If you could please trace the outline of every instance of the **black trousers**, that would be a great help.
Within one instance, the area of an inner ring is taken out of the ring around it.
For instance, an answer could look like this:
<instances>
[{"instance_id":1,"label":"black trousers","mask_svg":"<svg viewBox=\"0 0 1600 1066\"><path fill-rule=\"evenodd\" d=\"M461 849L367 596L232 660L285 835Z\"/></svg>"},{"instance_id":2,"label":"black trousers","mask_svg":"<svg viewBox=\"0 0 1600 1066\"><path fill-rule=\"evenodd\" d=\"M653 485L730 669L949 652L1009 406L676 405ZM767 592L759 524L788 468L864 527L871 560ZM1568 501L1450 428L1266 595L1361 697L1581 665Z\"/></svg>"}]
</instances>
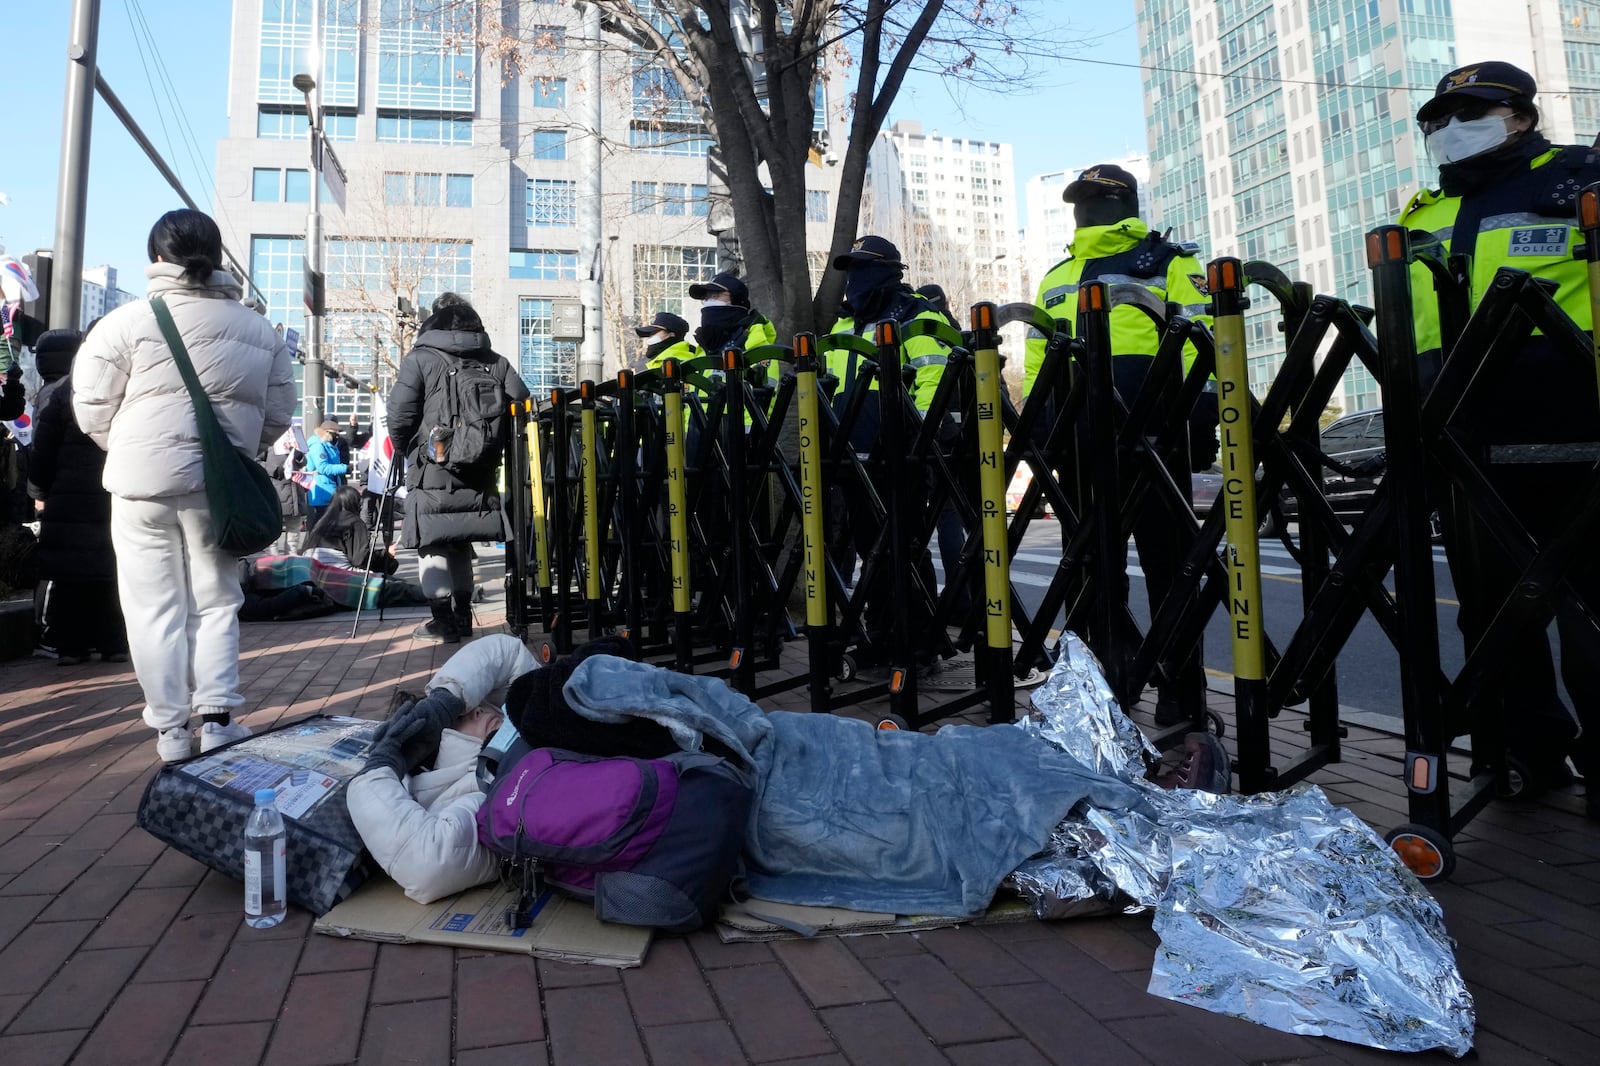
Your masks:
<instances>
[{"instance_id":1,"label":"black trousers","mask_svg":"<svg viewBox=\"0 0 1600 1066\"><path fill-rule=\"evenodd\" d=\"M46 603L45 620L60 655L82 656L96 650L103 655L128 652L128 641L115 581L52 580Z\"/></svg>"}]
</instances>

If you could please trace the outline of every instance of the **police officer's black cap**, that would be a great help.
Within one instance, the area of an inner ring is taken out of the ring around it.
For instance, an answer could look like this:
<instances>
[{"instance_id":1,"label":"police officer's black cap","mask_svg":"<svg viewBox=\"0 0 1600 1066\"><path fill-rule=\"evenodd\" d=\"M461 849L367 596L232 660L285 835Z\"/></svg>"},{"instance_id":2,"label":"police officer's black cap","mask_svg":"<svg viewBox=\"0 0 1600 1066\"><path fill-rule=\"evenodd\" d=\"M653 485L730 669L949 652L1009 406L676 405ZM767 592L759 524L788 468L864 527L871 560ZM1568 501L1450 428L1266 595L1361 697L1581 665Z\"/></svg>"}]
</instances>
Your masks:
<instances>
[{"instance_id":1,"label":"police officer's black cap","mask_svg":"<svg viewBox=\"0 0 1600 1066\"><path fill-rule=\"evenodd\" d=\"M1064 190L1062 198L1065 202L1077 202L1081 200L1110 195L1120 195L1137 198L1138 181L1132 173L1113 164L1102 164L1087 168Z\"/></svg>"},{"instance_id":2,"label":"police officer's black cap","mask_svg":"<svg viewBox=\"0 0 1600 1066\"><path fill-rule=\"evenodd\" d=\"M735 275L730 273L719 273L708 281L692 284L689 288L689 294L692 299L702 300L715 291L729 294L732 304L744 307L750 306L747 285Z\"/></svg>"},{"instance_id":3,"label":"police officer's black cap","mask_svg":"<svg viewBox=\"0 0 1600 1066\"><path fill-rule=\"evenodd\" d=\"M657 312L650 324L634 327L634 332L641 337L647 337L660 330L680 336L686 336L690 328L688 322L680 316L667 311Z\"/></svg>"},{"instance_id":4,"label":"police officer's black cap","mask_svg":"<svg viewBox=\"0 0 1600 1066\"><path fill-rule=\"evenodd\" d=\"M878 263L904 267L898 248L891 242L881 236L868 235L858 238L852 245L850 251L835 257L832 264L834 269L847 271L857 264Z\"/></svg>"},{"instance_id":5,"label":"police officer's black cap","mask_svg":"<svg viewBox=\"0 0 1600 1066\"><path fill-rule=\"evenodd\" d=\"M1416 116L1419 122L1430 121L1463 107L1470 101L1487 101L1493 104L1509 105L1518 98L1531 101L1537 90L1534 78L1526 72L1507 62L1491 61L1461 67L1445 75L1438 84L1434 97L1420 107Z\"/></svg>"}]
</instances>

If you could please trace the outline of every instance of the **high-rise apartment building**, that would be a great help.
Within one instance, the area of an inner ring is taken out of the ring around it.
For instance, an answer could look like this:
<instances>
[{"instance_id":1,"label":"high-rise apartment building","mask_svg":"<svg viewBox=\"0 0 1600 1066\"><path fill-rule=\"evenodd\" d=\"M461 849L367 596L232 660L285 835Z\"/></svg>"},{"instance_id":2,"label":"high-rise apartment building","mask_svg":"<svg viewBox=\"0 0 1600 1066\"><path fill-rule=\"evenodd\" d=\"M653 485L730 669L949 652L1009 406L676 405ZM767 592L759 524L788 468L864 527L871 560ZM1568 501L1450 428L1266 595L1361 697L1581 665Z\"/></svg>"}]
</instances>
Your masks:
<instances>
[{"instance_id":1,"label":"high-rise apartment building","mask_svg":"<svg viewBox=\"0 0 1600 1066\"><path fill-rule=\"evenodd\" d=\"M81 293L80 329L112 310L139 298L135 294L119 289L117 269L107 265L84 268L82 276Z\"/></svg>"},{"instance_id":2,"label":"high-rise apartment building","mask_svg":"<svg viewBox=\"0 0 1600 1066\"><path fill-rule=\"evenodd\" d=\"M1153 221L1202 244L1202 255L1268 260L1322 292L1370 304L1363 240L1368 229L1394 220L1411 195L1436 179L1413 115L1446 71L1473 60L1508 60L1530 71L1539 83L1544 132L1555 142L1591 141L1600 125L1600 5L1588 0L1135 0L1152 168ZM1257 291L1247 334L1252 386L1262 392L1275 371L1285 347L1270 296ZM1363 368L1354 367L1345 376L1341 407L1356 411L1378 404L1377 384Z\"/></svg>"},{"instance_id":3,"label":"high-rise apartment building","mask_svg":"<svg viewBox=\"0 0 1600 1066\"><path fill-rule=\"evenodd\" d=\"M968 303L981 298L1001 302L1020 298L1021 245L1018 239L1016 187L1011 145L924 131L920 122L902 119L880 134L869 155L869 191L862 209L862 232L876 232L897 244L908 264L907 281L914 286L930 282L939 283L951 298L952 311L962 320Z\"/></svg>"},{"instance_id":4,"label":"high-rise apartment building","mask_svg":"<svg viewBox=\"0 0 1600 1066\"><path fill-rule=\"evenodd\" d=\"M230 247L247 248L253 280L266 297L272 321L303 331L302 270L310 184L304 98L292 78L310 70L314 18L321 12L320 87L328 139L347 173L347 207L343 212L322 196L327 283L326 362L359 378L385 377L397 360L395 297L404 295L422 309L443 290L469 295L499 351L512 360L535 393L575 379L578 342L557 332L557 304L578 299L580 278L600 277L607 375L639 354L630 326L665 308L697 320L686 289L717 269L716 239L708 232L707 132L677 86L617 38L604 38L600 81L584 76L587 54L572 5L566 3L411 0L234 0L228 137L218 145L216 213ZM578 146L589 135L602 138L601 246L581 248L577 223L590 175L580 170ZM836 167L807 167L809 247L826 249L837 184ZM475 46L490 18L504 22L528 48L514 69ZM329 377L327 409L342 416L367 403ZM574 118L587 93L601 94L598 130Z\"/></svg>"}]
</instances>

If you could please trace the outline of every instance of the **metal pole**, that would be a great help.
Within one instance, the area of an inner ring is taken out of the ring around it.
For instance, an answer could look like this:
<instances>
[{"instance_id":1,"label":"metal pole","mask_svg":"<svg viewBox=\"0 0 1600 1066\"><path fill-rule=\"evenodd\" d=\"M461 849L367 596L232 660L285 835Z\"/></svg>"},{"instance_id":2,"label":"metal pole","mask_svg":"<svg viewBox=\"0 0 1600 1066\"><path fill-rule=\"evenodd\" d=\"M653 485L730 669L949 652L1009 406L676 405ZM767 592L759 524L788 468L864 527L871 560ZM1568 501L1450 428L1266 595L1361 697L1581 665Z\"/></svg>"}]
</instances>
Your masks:
<instances>
[{"instance_id":1,"label":"metal pole","mask_svg":"<svg viewBox=\"0 0 1600 1066\"><path fill-rule=\"evenodd\" d=\"M601 300L601 210L602 206L601 151L601 94L602 88L600 10L597 4L589 3L582 7L581 35L586 43L586 89L578 95L574 118L577 126L586 133L579 151L579 169L583 176L576 206L579 249L591 258L588 276L580 282L579 293L583 311L583 338L580 350L577 374L579 381L599 381L605 379Z\"/></svg>"},{"instance_id":2,"label":"metal pole","mask_svg":"<svg viewBox=\"0 0 1600 1066\"><path fill-rule=\"evenodd\" d=\"M326 378L322 347L323 318L320 307L308 307L306 356L302 391L304 426L315 427L324 420L326 403ZM311 114L311 153L310 202L304 251L310 272L319 278L323 273L323 236L320 203L320 161L321 135L320 104L313 111L309 94L306 103Z\"/></svg>"},{"instance_id":3,"label":"metal pole","mask_svg":"<svg viewBox=\"0 0 1600 1066\"><path fill-rule=\"evenodd\" d=\"M51 328L77 328L80 319L85 230L100 0L74 0L68 56L54 245L55 267L51 282L50 323Z\"/></svg>"}]
</instances>

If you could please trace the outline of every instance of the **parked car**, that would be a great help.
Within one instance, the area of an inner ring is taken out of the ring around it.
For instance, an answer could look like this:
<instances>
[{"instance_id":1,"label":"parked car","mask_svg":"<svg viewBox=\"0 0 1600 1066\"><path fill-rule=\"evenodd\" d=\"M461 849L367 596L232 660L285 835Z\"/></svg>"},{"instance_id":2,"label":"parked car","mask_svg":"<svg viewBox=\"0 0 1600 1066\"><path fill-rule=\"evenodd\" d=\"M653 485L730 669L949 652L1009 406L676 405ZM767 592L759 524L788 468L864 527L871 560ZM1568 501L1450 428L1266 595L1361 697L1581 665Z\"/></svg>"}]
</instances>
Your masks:
<instances>
[{"instance_id":1,"label":"parked car","mask_svg":"<svg viewBox=\"0 0 1600 1066\"><path fill-rule=\"evenodd\" d=\"M1382 411L1370 410L1341 417L1324 429L1321 435L1321 452L1342 466L1359 468L1384 451L1384 417ZM1383 465L1372 464L1372 470L1353 476L1325 466L1322 475L1325 496L1342 522L1353 522L1365 511L1384 473ZM1209 470L1191 475L1195 514L1203 519L1220 493L1222 474L1220 466L1214 464ZM1276 515L1258 501L1263 533L1275 533L1277 515L1288 521L1298 516L1298 504L1293 493L1286 488L1280 490Z\"/></svg>"}]
</instances>

